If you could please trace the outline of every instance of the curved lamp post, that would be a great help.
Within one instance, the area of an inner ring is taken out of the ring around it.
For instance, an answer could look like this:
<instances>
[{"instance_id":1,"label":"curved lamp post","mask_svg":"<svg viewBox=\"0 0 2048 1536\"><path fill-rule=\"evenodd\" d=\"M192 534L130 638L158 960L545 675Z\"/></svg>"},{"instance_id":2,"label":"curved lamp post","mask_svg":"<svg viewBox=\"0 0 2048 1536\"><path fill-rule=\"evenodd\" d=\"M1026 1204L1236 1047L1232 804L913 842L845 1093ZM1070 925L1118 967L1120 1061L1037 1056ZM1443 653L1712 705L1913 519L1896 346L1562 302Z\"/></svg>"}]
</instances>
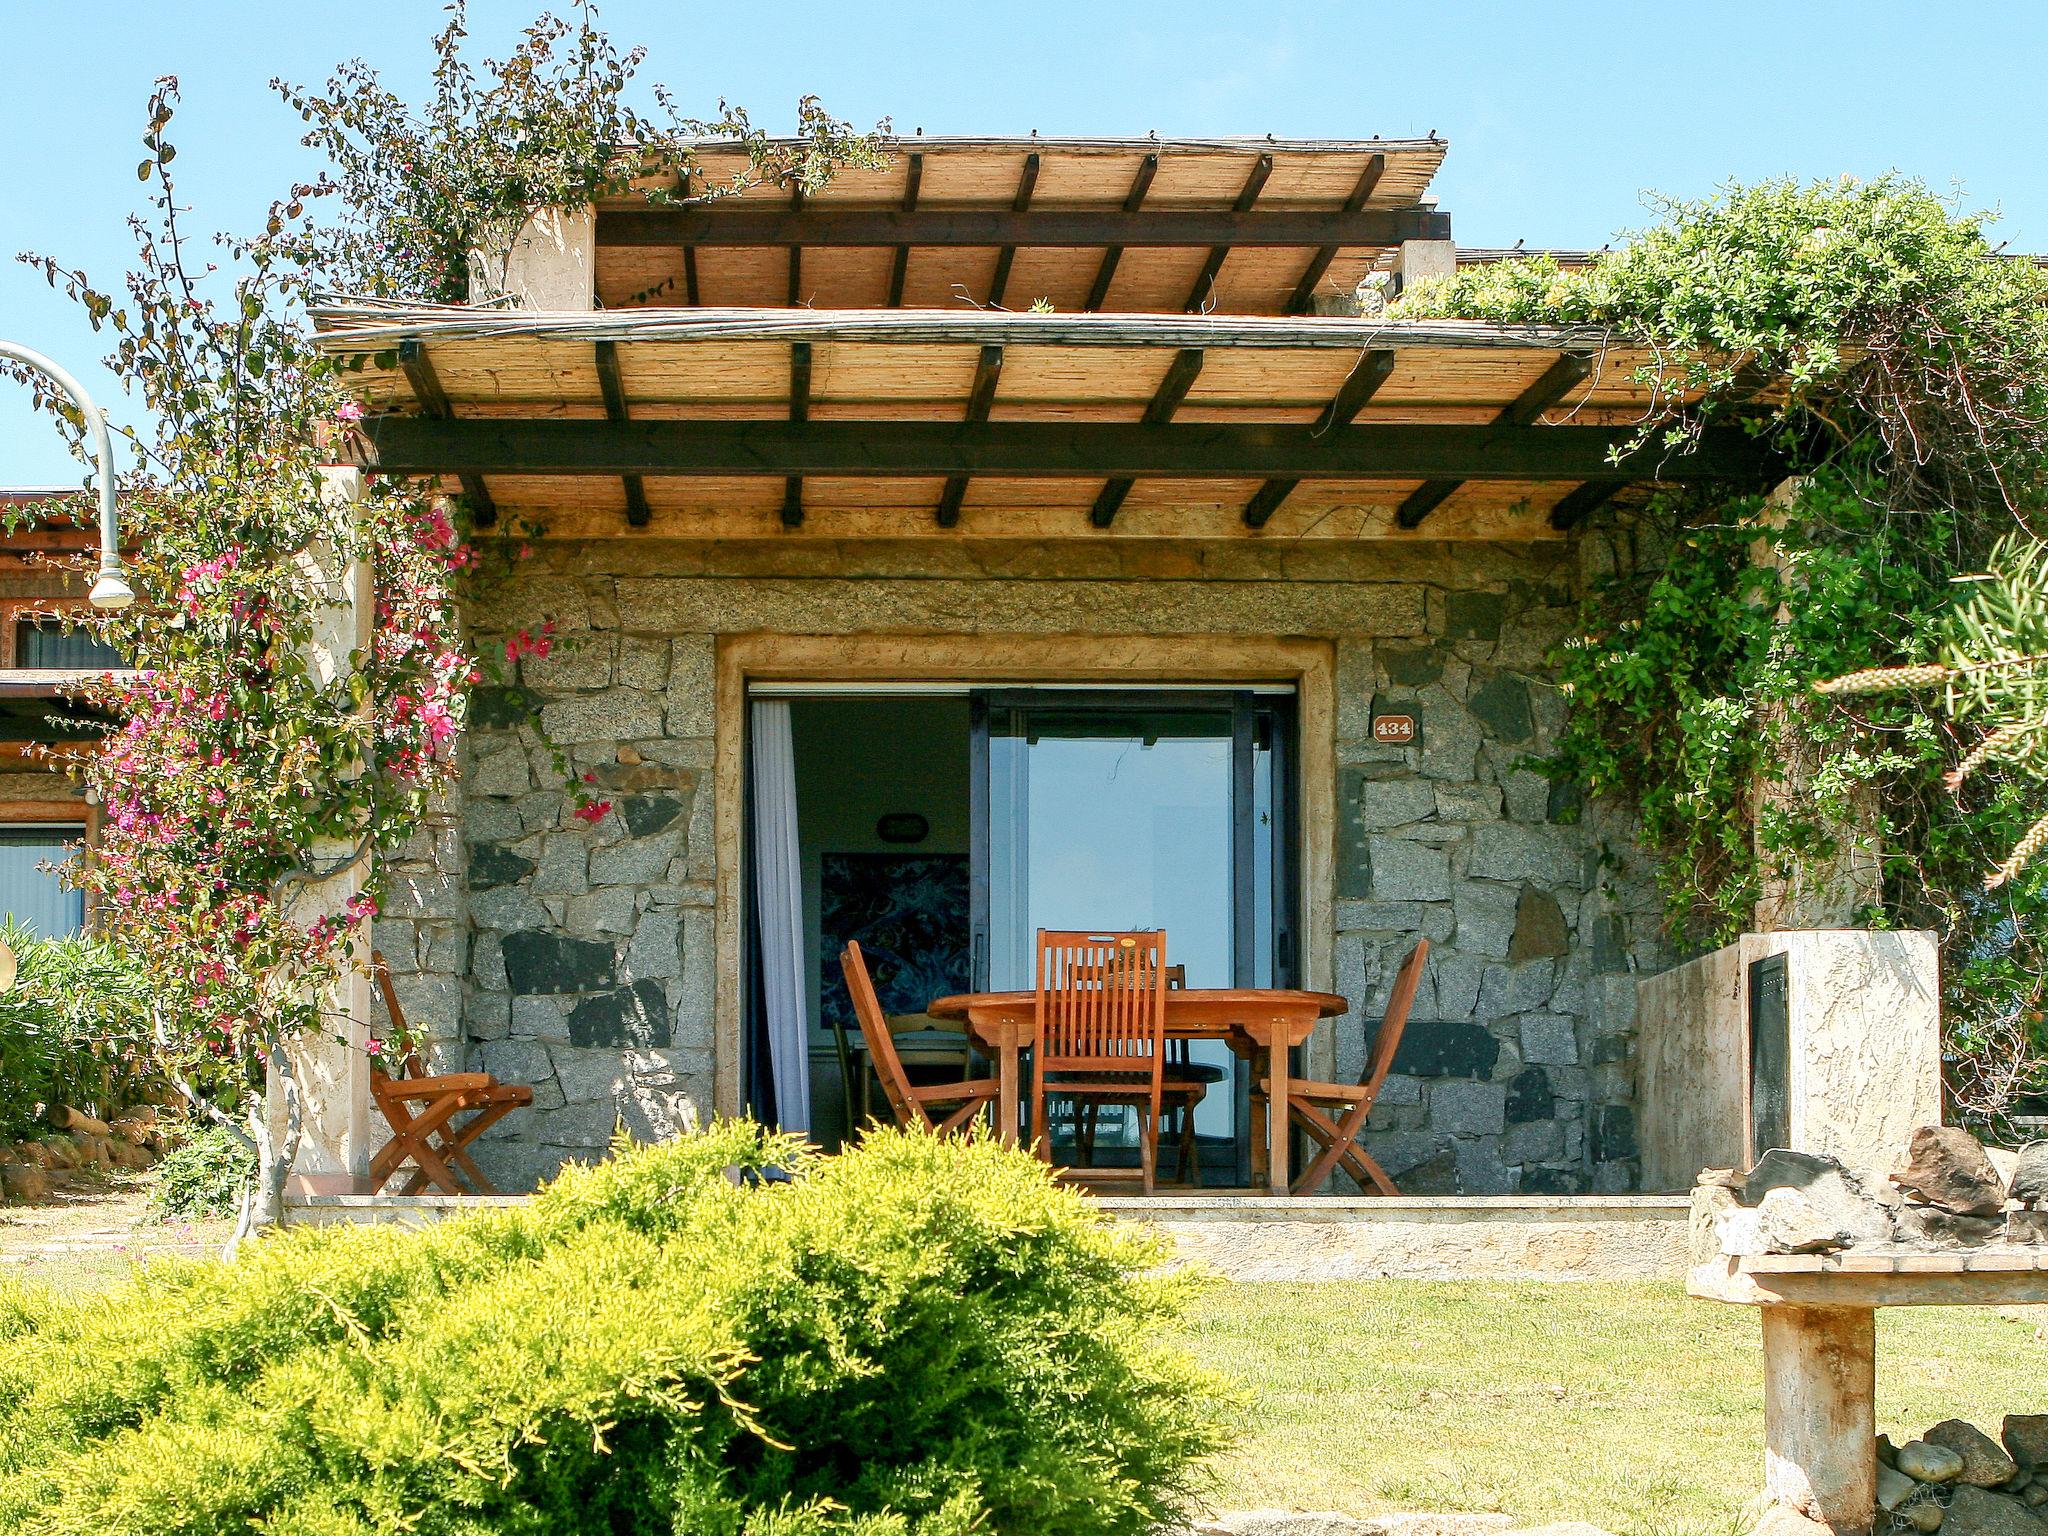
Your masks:
<instances>
[{"instance_id":1,"label":"curved lamp post","mask_svg":"<svg viewBox=\"0 0 2048 1536\"><path fill-rule=\"evenodd\" d=\"M12 359L43 373L58 385L78 407L91 435L96 460L101 548L98 576L88 596L95 608L110 610L124 609L134 602L134 593L124 578L118 551L118 522L111 436L104 417L75 378L49 358L16 343L0 340L0 358Z\"/></svg>"}]
</instances>

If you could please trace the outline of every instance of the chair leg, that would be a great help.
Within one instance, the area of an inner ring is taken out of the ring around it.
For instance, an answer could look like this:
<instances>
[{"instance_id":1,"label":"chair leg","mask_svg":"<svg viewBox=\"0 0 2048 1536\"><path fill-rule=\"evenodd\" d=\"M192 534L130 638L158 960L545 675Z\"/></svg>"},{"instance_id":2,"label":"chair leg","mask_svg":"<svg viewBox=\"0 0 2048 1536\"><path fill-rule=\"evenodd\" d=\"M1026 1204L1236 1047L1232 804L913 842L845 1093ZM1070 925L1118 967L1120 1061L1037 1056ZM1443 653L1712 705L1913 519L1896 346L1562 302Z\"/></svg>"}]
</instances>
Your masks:
<instances>
[{"instance_id":1,"label":"chair leg","mask_svg":"<svg viewBox=\"0 0 2048 1536\"><path fill-rule=\"evenodd\" d=\"M1156 1192L1158 1123L1157 1116L1148 1116L1146 1105L1138 1105L1135 1110L1139 1123L1139 1148L1143 1193L1149 1197Z\"/></svg>"},{"instance_id":2,"label":"chair leg","mask_svg":"<svg viewBox=\"0 0 2048 1536\"><path fill-rule=\"evenodd\" d=\"M1180 1182L1199 1184L1198 1146L1195 1128L1194 1103L1183 1101L1178 1110L1180 1121L1180 1150L1177 1173Z\"/></svg>"}]
</instances>

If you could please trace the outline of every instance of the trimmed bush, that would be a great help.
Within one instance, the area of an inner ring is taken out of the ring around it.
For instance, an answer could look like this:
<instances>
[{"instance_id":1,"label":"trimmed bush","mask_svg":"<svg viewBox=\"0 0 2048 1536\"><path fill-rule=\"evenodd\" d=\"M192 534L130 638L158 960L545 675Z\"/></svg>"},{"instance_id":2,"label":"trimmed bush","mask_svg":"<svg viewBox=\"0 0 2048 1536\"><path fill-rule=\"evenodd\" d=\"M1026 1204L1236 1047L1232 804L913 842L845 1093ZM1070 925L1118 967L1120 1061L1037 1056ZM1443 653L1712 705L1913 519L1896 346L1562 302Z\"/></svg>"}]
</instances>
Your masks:
<instances>
[{"instance_id":1,"label":"trimmed bush","mask_svg":"<svg viewBox=\"0 0 2048 1536\"><path fill-rule=\"evenodd\" d=\"M231 1265L153 1265L109 1299L64 1302L18 1289L0 1295L0 1528L50 1536L145 1536L258 1528L274 1536L697 1533L707 1536L1137 1535L1182 1513L1204 1457L1222 1442L1214 1383L1160 1340L1183 1314L1192 1282L1156 1273L1157 1244L1116 1227L1024 1153L886 1132L829 1161L746 1123L731 1123L563 1176L526 1209L460 1217L423 1232L357 1227L286 1232ZM728 1168L788 1167L794 1183L742 1186Z\"/></svg>"}]
</instances>

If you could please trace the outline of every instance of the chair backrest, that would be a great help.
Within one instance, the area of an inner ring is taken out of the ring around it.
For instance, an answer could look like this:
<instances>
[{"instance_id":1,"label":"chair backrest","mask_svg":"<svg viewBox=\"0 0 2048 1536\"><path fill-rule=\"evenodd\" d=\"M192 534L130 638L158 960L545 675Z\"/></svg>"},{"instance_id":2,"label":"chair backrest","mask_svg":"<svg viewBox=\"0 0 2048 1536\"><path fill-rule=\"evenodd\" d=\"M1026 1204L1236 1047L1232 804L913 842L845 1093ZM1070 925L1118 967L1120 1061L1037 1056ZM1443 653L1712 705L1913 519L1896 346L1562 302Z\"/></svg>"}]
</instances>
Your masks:
<instances>
[{"instance_id":1,"label":"chair backrest","mask_svg":"<svg viewBox=\"0 0 2048 1536\"><path fill-rule=\"evenodd\" d=\"M1362 1086L1375 1094L1391 1069L1424 969L1430 947L1428 939L1418 939L1397 971L1379 1029L1372 1042Z\"/></svg>"},{"instance_id":2,"label":"chair backrest","mask_svg":"<svg viewBox=\"0 0 2048 1536\"><path fill-rule=\"evenodd\" d=\"M414 1044L385 960L380 951L372 950L372 973L380 992L392 1031L406 1046L401 1060L400 1073L401 1078L415 1079L427 1076ZM372 1056L370 1066L372 1084L391 1081L390 1075L383 1070L380 1057Z\"/></svg>"},{"instance_id":3,"label":"chair backrest","mask_svg":"<svg viewBox=\"0 0 2048 1536\"><path fill-rule=\"evenodd\" d=\"M1040 930L1038 936L1035 1051L1041 1081L1046 1072L1075 1073L1146 1074L1157 1084L1162 1070L1167 975L1164 932L1108 933Z\"/></svg>"},{"instance_id":4,"label":"chair backrest","mask_svg":"<svg viewBox=\"0 0 2048 1536\"><path fill-rule=\"evenodd\" d=\"M850 940L841 952L840 961L850 997L877 1076L898 1125L919 1124L930 1128L930 1117L911 1092L911 1086L896 1049L858 942Z\"/></svg>"}]
</instances>

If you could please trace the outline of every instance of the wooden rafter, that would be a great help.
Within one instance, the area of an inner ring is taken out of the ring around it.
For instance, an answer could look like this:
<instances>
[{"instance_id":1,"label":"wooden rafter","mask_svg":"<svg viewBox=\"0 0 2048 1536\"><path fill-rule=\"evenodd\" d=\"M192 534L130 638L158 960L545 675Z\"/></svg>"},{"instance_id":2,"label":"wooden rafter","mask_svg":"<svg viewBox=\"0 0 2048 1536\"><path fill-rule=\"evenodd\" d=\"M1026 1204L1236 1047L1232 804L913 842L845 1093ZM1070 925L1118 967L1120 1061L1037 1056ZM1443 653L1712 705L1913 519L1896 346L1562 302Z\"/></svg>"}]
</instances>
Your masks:
<instances>
[{"instance_id":1,"label":"wooden rafter","mask_svg":"<svg viewBox=\"0 0 2048 1536\"><path fill-rule=\"evenodd\" d=\"M1708 428L1689 452L1674 455L1627 429L1577 426L1369 423L1323 433L1308 425L1183 423L710 420L440 419L389 415L364 422L363 466L387 473L452 474L672 475L926 477L955 475L1392 480L1761 480L1770 465L1765 446L1738 428Z\"/></svg>"},{"instance_id":2,"label":"wooden rafter","mask_svg":"<svg viewBox=\"0 0 2048 1536\"><path fill-rule=\"evenodd\" d=\"M1497 415L1489 430L1506 433L1524 430L1586 379L1592 371L1594 359L1584 353L1568 352L1558 357L1543 374ZM1412 530L1456 491L1463 477L1432 477L1410 494L1396 511L1396 523L1400 528Z\"/></svg>"},{"instance_id":3,"label":"wooden rafter","mask_svg":"<svg viewBox=\"0 0 2048 1536\"><path fill-rule=\"evenodd\" d=\"M1170 421L1183 402L1202 369L1205 354L1199 349L1181 349L1175 356L1143 414L1142 425L1163 426ZM1135 477L1117 476L1109 479L1098 494L1091 509L1090 520L1093 526L1106 529L1110 526L1133 485Z\"/></svg>"},{"instance_id":4,"label":"wooden rafter","mask_svg":"<svg viewBox=\"0 0 2048 1536\"><path fill-rule=\"evenodd\" d=\"M424 345L416 341L405 341L398 347L398 362L423 412L431 419L454 420L453 408L438 378ZM459 478L463 494L469 504L473 523L478 527L493 527L497 517L495 505L481 474L461 474Z\"/></svg>"},{"instance_id":5,"label":"wooden rafter","mask_svg":"<svg viewBox=\"0 0 2048 1536\"><path fill-rule=\"evenodd\" d=\"M802 245L791 245L787 253L787 282L785 304L790 307L795 307L801 302L802 276ZM800 214L804 206L804 190L800 182L792 186L790 206L792 213Z\"/></svg>"},{"instance_id":6,"label":"wooden rafter","mask_svg":"<svg viewBox=\"0 0 2048 1536\"><path fill-rule=\"evenodd\" d=\"M1088 312L1102 309L1123 253L1122 245L1111 245L1104 249L1089 294L1082 307ZM1159 163L1158 153L1146 155L1141 162L1122 206L1124 213L1136 213L1140 209L1156 175Z\"/></svg>"},{"instance_id":7,"label":"wooden rafter","mask_svg":"<svg viewBox=\"0 0 2048 1536\"><path fill-rule=\"evenodd\" d=\"M608 421L623 423L630 419L628 401L621 379L615 342L601 340L595 343L595 361ZM623 481L629 526L644 527L649 523L651 514L640 475L625 475Z\"/></svg>"},{"instance_id":8,"label":"wooden rafter","mask_svg":"<svg viewBox=\"0 0 2048 1536\"><path fill-rule=\"evenodd\" d=\"M1618 482L1588 482L1567 493L1553 507L1550 514L1550 524L1556 530L1567 531L1580 525L1592 512L1612 498L1622 488Z\"/></svg>"},{"instance_id":9,"label":"wooden rafter","mask_svg":"<svg viewBox=\"0 0 2048 1536\"><path fill-rule=\"evenodd\" d=\"M1254 211L1182 209L1032 209L1029 195L1036 182L1037 157L1031 157L1010 209L854 208L808 203L800 211L729 202L718 207L656 206L598 210L598 243L613 246L1018 246L1291 247L1313 248L1390 247L1408 240L1449 239L1450 215L1428 208Z\"/></svg>"},{"instance_id":10,"label":"wooden rafter","mask_svg":"<svg viewBox=\"0 0 2048 1536\"><path fill-rule=\"evenodd\" d=\"M1003 359L1003 347L996 345L984 345L980 351L965 417L968 422L984 422L988 419L999 382ZM956 527L969 481L966 475L953 475L946 481L936 513L936 522L943 527Z\"/></svg>"},{"instance_id":11,"label":"wooden rafter","mask_svg":"<svg viewBox=\"0 0 2048 1536\"><path fill-rule=\"evenodd\" d=\"M892 264L888 295L888 306L892 308L900 307L906 279L910 250L909 244L896 246ZM921 187L924 158L921 152L913 152L907 156L906 187L901 207L906 214L916 210Z\"/></svg>"},{"instance_id":12,"label":"wooden rafter","mask_svg":"<svg viewBox=\"0 0 2048 1536\"><path fill-rule=\"evenodd\" d=\"M1366 352L1352 370L1318 421L1316 431L1323 432L1349 427L1363 408L1391 375L1398 361L1398 353L1390 349L1374 349ZM1246 527L1261 528L1299 483L1298 479L1275 478L1267 480L1247 503L1243 515Z\"/></svg>"},{"instance_id":13,"label":"wooden rafter","mask_svg":"<svg viewBox=\"0 0 2048 1536\"><path fill-rule=\"evenodd\" d=\"M1285 308L1287 314L1302 314L1309 309L1317 286L1340 250L1338 245L1323 244L1314 253ZM1385 172L1386 160L1384 154L1374 154L1343 206L1345 215L1353 215L1363 210ZM1449 238L1447 219L1442 235L1418 235L1409 238Z\"/></svg>"},{"instance_id":14,"label":"wooden rafter","mask_svg":"<svg viewBox=\"0 0 2048 1536\"><path fill-rule=\"evenodd\" d=\"M1229 255L1229 245L1219 245L1211 247L1183 305L1184 312L1199 312L1208 305L1214 280ZM1262 153L1254 163L1233 205L1233 211L1242 214L1250 212L1271 174L1274 162L1273 155Z\"/></svg>"},{"instance_id":15,"label":"wooden rafter","mask_svg":"<svg viewBox=\"0 0 2048 1536\"><path fill-rule=\"evenodd\" d=\"M803 427L809 420L811 384L812 348L809 342L792 343L790 363L790 401L789 422L792 427ZM795 528L803 522L802 473L793 472L787 475L781 519L785 526Z\"/></svg>"},{"instance_id":16,"label":"wooden rafter","mask_svg":"<svg viewBox=\"0 0 2048 1536\"><path fill-rule=\"evenodd\" d=\"M1040 156L1035 152L1026 156L1010 212L1012 221L1020 221L1028 215L1040 168ZM1035 243L1011 239L994 242L1001 244L991 281L988 302L991 307L1002 307L1016 246L1021 243ZM912 238L908 243L921 244L930 242ZM917 214L904 215L906 220L915 219Z\"/></svg>"}]
</instances>

